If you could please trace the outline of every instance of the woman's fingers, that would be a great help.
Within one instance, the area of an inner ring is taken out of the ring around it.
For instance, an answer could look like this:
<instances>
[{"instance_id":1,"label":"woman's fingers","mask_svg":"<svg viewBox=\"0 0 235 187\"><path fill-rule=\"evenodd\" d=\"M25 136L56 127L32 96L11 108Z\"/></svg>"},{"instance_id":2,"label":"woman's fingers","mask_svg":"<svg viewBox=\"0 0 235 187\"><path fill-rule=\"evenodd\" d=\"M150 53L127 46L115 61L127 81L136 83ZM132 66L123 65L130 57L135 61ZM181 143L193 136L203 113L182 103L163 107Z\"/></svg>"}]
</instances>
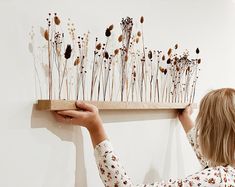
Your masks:
<instances>
[{"instance_id":1,"label":"woman's fingers","mask_svg":"<svg viewBox=\"0 0 235 187\"><path fill-rule=\"evenodd\" d=\"M58 111L57 113L61 115L67 116L75 118L80 118L84 116L85 114L85 112L74 110L65 110L63 111Z\"/></svg>"},{"instance_id":2,"label":"woman's fingers","mask_svg":"<svg viewBox=\"0 0 235 187\"><path fill-rule=\"evenodd\" d=\"M52 111L53 115L57 121L62 123L66 121L66 117L57 113L58 112L53 112Z\"/></svg>"},{"instance_id":3,"label":"woman's fingers","mask_svg":"<svg viewBox=\"0 0 235 187\"><path fill-rule=\"evenodd\" d=\"M87 111L93 112L97 109L94 105L87 103L82 102L80 101L76 101L76 107L79 109Z\"/></svg>"}]
</instances>

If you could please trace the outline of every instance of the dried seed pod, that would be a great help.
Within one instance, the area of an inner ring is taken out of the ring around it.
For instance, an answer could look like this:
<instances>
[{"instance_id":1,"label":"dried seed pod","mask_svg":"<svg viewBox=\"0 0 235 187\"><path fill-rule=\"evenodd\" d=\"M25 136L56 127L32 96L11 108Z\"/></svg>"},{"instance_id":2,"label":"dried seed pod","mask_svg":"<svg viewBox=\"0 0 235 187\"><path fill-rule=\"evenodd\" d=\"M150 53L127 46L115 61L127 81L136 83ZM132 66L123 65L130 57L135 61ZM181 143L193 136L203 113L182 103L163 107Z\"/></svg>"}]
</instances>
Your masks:
<instances>
[{"instance_id":1,"label":"dried seed pod","mask_svg":"<svg viewBox=\"0 0 235 187\"><path fill-rule=\"evenodd\" d=\"M100 42L99 44L96 45L96 49L99 50L100 50L102 46Z\"/></svg>"},{"instance_id":2,"label":"dried seed pod","mask_svg":"<svg viewBox=\"0 0 235 187\"><path fill-rule=\"evenodd\" d=\"M178 49L178 44L175 44L175 49Z\"/></svg>"},{"instance_id":3,"label":"dried seed pod","mask_svg":"<svg viewBox=\"0 0 235 187\"><path fill-rule=\"evenodd\" d=\"M151 49L148 53L148 58L151 59L152 59L152 55L153 57Z\"/></svg>"},{"instance_id":4,"label":"dried seed pod","mask_svg":"<svg viewBox=\"0 0 235 187\"><path fill-rule=\"evenodd\" d=\"M169 57L167 60L167 64L171 64L171 59Z\"/></svg>"},{"instance_id":5,"label":"dried seed pod","mask_svg":"<svg viewBox=\"0 0 235 187\"><path fill-rule=\"evenodd\" d=\"M107 37L111 36L111 31L108 27L105 32L105 36Z\"/></svg>"},{"instance_id":6,"label":"dried seed pod","mask_svg":"<svg viewBox=\"0 0 235 187\"><path fill-rule=\"evenodd\" d=\"M125 57L124 61L127 62L128 60L128 56L126 54Z\"/></svg>"},{"instance_id":7,"label":"dried seed pod","mask_svg":"<svg viewBox=\"0 0 235 187\"><path fill-rule=\"evenodd\" d=\"M201 63L201 59L198 59L197 62L199 65Z\"/></svg>"},{"instance_id":8,"label":"dried seed pod","mask_svg":"<svg viewBox=\"0 0 235 187\"><path fill-rule=\"evenodd\" d=\"M180 69L177 65L176 67L176 71L179 71Z\"/></svg>"},{"instance_id":9,"label":"dried seed pod","mask_svg":"<svg viewBox=\"0 0 235 187\"><path fill-rule=\"evenodd\" d=\"M164 69L164 73L166 76L167 72L167 69Z\"/></svg>"},{"instance_id":10,"label":"dried seed pod","mask_svg":"<svg viewBox=\"0 0 235 187\"><path fill-rule=\"evenodd\" d=\"M114 51L114 55L117 55L119 53L119 49L115 49Z\"/></svg>"},{"instance_id":11,"label":"dried seed pod","mask_svg":"<svg viewBox=\"0 0 235 187\"><path fill-rule=\"evenodd\" d=\"M111 31L111 29L112 31L114 27L113 23L112 25L110 25L108 29Z\"/></svg>"},{"instance_id":12,"label":"dried seed pod","mask_svg":"<svg viewBox=\"0 0 235 187\"><path fill-rule=\"evenodd\" d=\"M60 20L58 16L55 16L54 19L55 24L58 25L59 25L61 21Z\"/></svg>"},{"instance_id":13,"label":"dried seed pod","mask_svg":"<svg viewBox=\"0 0 235 187\"><path fill-rule=\"evenodd\" d=\"M196 49L196 54L199 54L200 52L199 48Z\"/></svg>"},{"instance_id":14,"label":"dried seed pod","mask_svg":"<svg viewBox=\"0 0 235 187\"><path fill-rule=\"evenodd\" d=\"M121 42L122 42L123 36L121 34L118 38L118 41Z\"/></svg>"},{"instance_id":15,"label":"dried seed pod","mask_svg":"<svg viewBox=\"0 0 235 187\"><path fill-rule=\"evenodd\" d=\"M136 40L136 43L139 43L139 38L136 38L135 42Z\"/></svg>"},{"instance_id":16,"label":"dried seed pod","mask_svg":"<svg viewBox=\"0 0 235 187\"><path fill-rule=\"evenodd\" d=\"M172 49L170 47L168 51L168 56L170 56L172 52Z\"/></svg>"},{"instance_id":17,"label":"dried seed pod","mask_svg":"<svg viewBox=\"0 0 235 187\"><path fill-rule=\"evenodd\" d=\"M139 30L137 33L138 38L139 37L141 37L141 32Z\"/></svg>"},{"instance_id":18,"label":"dried seed pod","mask_svg":"<svg viewBox=\"0 0 235 187\"><path fill-rule=\"evenodd\" d=\"M77 57L74 63L74 66L77 66L80 62L80 58L78 57Z\"/></svg>"},{"instance_id":19,"label":"dried seed pod","mask_svg":"<svg viewBox=\"0 0 235 187\"><path fill-rule=\"evenodd\" d=\"M109 55L107 51L106 50L103 54L104 58L108 59L109 57Z\"/></svg>"},{"instance_id":20,"label":"dried seed pod","mask_svg":"<svg viewBox=\"0 0 235 187\"><path fill-rule=\"evenodd\" d=\"M141 16L140 21L141 25L144 21L144 17L142 16Z\"/></svg>"},{"instance_id":21,"label":"dried seed pod","mask_svg":"<svg viewBox=\"0 0 235 187\"><path fill-rule=\"evenodd\" d=\"M136 72L134 70L133 75L133 77L136 77Z\"/></svg>"},{"instance_id":22,"label":"dried seed pod","mask_svg":"<svg viewBox=\"0 0 235 187\"><path fill-rule=\"evenodd\" d=\"M44 33L44 37L48 42L49 40L49 34L48 30L45 30Z\"/></svg>"},{"instance_id":23,"label":"dried seed pod","mask_svg":"<svg viewBox=\"0 0 235 187\"><path fill-rule=\"evenodd\" d=\"M68 44L65 51L64 56L67 60L68 59L72 56L71 55L72 50L71 45Z\"/></svg>"},{"instance_id":24,"label":"dried seed pod","mask_svg":"<svg viewBox=\"0 0 235 187\"><path fill-rule=\"evenodd\" d=\"M162 58L163 61L165 61L165 55L163 55Z\"/></svg>"},{"instance_id":25,"label":"dried seed pod","mask_svg":"<svg viewBox=\"0 0 235 187\"><path fill-rule=\"evenodd\" d=\"M163 69L160 65L159 69L163 74L164 71L164 67Z\"/></svg>"}]
</instances>

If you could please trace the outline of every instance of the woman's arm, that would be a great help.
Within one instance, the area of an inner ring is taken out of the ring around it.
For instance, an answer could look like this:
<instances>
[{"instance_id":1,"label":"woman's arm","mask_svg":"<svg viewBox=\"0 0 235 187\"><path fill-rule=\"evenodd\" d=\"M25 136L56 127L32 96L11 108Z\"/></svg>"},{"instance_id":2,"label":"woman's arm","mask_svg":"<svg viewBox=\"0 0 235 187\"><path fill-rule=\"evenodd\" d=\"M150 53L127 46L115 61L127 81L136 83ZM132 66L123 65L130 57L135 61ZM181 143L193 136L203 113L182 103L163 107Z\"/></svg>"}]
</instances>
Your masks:
<instances>
[{"instance_id":1,"label":"woman's arm","mask_svg":"<svg viewBox=\"0 0 235 187\"><path fill-rule=\"evenodd\" d=\"M199 145L197 141L197 134L196 130L194 126L194 124L191 118L191 115L193 111L191 106L189 104L183 111L180 111L179 115L178 113L178 117L187 135L189 142L193 148L194 151L199 161L203 168L205 168L209 165L208 164L206 160L202 155L200 151L200 149Z\"/></svg>"},{"instance_id":2,"label":"woman's arm","mask_svg":"<svg viewBox=\"0 0 235 187\"><path fill-rule=\"evenodd\" d=\"M103 126L102 121L99 115L98 110L95 106L82 102L75 102L78 110L74 110L60 111L54 113L56 120L63 123L78 125L82 126L88 129L90 136L92 140L95 151L94 150L97 165L99 172L101 178L105 186L116 187L148 187L152 186L156 187L167 186L198 186L199 184L203 186L210 186L211 176L214 176L212 170L206 171L191 176L183 180L171 180L164 182L157 182L150 184L146 184L134 185L133 181L129 178L126 172L114 151L112 146L108 139ZM211 181L216 183L216 178ZM218 179L219 182L222 179Z\"/></svg>"},{"instance_id":3,"label":"woman's arm","mask_svg":"<svg viewBox=\"0 0 235 187\"><path fill-rule=\"evenodd\" d=\"M194 125L192 119L191 120L191 115L193 111L191 106L189 106L191 105L187 106L184 110L179 112L178 117L186 133L187 133L192 129Z\"/></svg>"}]
</instances>

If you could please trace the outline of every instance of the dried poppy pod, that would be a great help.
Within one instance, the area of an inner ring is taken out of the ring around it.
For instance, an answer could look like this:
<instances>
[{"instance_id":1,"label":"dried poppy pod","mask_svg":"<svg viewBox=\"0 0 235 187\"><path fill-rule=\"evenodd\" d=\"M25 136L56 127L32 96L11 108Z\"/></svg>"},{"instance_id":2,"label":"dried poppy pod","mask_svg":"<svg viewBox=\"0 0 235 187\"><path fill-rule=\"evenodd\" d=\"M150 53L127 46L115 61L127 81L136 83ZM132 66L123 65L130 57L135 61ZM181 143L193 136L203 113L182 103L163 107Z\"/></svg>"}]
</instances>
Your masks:
<instances>
[{"instance_id":1,"label":"dried poppy pod","mask_svg":"<svg viewBox=\"0 0 235 187\"><path fill-rule=\"evenodd\" d=\"M162 58L163 61L165 61L165 55L163 55Z\"/></svg>"},{"instance_id":2,"label":"dried poppy pod","mask_svg":"<svg viewBox=\"0 0 235 187\"><path fill-rule=\"evenodd\" d=\"M58 16L55 16L54 19L55 24L58 25L59 25L61 21L60 20Z\"/></svg>"},{"instance_id":3,"label":"dried poppy pod","mask_svg":"<svg viewBox=\"0 0 235 187\"><path fill-rule=\"evenodd\" d=\"M141 32L139 30L137 33L138 38L139 37L141 37Z\"/></svg>"},{"instance_id":4,"label":"dried poppy pod","mask_svg":"<svg viewBox=\"0 0 235 187\"><path fill-rule=\"evenodd\" d=\"M118 41L121 42L122 42L123 36L121 34L118 38Z\"/></svg>"},{"instance_id":5,"label":"dried poppy pod","mask_svg":"<svg viewBox=\"0 0 235 187\"><path fill-rule=\"evenodd\" d=\"M100 50L102 46L100 42L99 44L96 45L96 49L99 50Z\"/></svg>"},{"instance_id":6,"label":"dried poppy pod","mask_svg":"<svg viewBox=\"0 0 235 187\"><path fill-rule=\"evenodd\" d=\"M74 63L74 66L77 66L80 62L80 58L78 57L77 57Z\"/></svg>"},{"instance_id":7,"label":"dried poppy pod","mask_svg":"<svg viewBox=\"0 0 235 187\"><path fill-rule=\"evenodd\" d=\"M110 25L108 29L111 31L112 31L114 27L113 23L112 25Z\"/></svg>"},{"instance_id":8,"label":"dried poppy pod","mask_svg":"<svg viewBox=\"0 0 235 187\"><path fill-rule=\"evenodd\" d=\"M108 27L105 32L105 36L108 37L112 36L111 35L111 31Z\"/></svg>"},{"instance_id":9,"label":"dried poppy pod","mask_svg":"<svg viewBox=\"0 0 235 187\"><path fill-rule=\"evenodd\" d=\"M144 17L142 16L141 16L140 21L141 25L144 21Z\"/></svg>"},{"instance_id":10,"label":"dried poppy pod","mask_svg":"<svg viewBox=\"0 0 235 187\"><path fill-rule=\"evenodd\" d=\"M201 63L201 59L198 59L197 62L199 65Z\"/></svg>"},{"instance_id":11,"label":"dried poppy pod","mask_svg":"<svg viewBox=\"0 0 235 187\"><path fill-rule=\"evenodd\" d=\"M45 30L44 33L44 37L48 42L49 40L49 34L48 30Z\"/></svg>"},{"instance_id":12,"label":"dried poppy pod","mask_svg":"<svg viewBox=\"0 0 235 187\"><path fill-rule=\"evenodd\" d=\"M68 44L65 51L64 56L67 60L68 59L72 56L71 55L72 50L71 45Z\"/></svg>"},{"instance_id":13,"label":"dried poppy pod","mask_svg":"<svg viewBox=\"0 0 235 187\"><path fill-rule=\"evenodd\" d=\"M200 52L199 48L196 49L196 54L199 54Z\"/></svg>"}]
</instances>

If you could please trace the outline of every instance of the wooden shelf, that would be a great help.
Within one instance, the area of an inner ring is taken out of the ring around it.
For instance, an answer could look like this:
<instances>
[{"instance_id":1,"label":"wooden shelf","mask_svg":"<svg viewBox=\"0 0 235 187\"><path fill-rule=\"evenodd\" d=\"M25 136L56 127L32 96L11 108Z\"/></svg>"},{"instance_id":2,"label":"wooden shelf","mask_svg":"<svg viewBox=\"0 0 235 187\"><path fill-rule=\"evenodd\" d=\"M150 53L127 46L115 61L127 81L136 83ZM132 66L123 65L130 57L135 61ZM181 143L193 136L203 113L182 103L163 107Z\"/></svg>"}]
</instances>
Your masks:
<instances>
[{"instance_id":1,"label":"wooden shelf","mask_svg":"<svg viewBox=\"0 0 235 187\"><path fill-rule=\"evenodd\" d=\"M190 103L164 103L144 102L114 102L94 101L85 101L83 102L90 103L96 106L101 110L151 110L166 109L170 110L183 109ZM38 102L36 105L37 110L48 110L52 111L61 110L65 110L76 109L75 102L74 100L38 100ZM194 102L191 107L196 108L197 106Z\"/></svg>"}]
</instances>

